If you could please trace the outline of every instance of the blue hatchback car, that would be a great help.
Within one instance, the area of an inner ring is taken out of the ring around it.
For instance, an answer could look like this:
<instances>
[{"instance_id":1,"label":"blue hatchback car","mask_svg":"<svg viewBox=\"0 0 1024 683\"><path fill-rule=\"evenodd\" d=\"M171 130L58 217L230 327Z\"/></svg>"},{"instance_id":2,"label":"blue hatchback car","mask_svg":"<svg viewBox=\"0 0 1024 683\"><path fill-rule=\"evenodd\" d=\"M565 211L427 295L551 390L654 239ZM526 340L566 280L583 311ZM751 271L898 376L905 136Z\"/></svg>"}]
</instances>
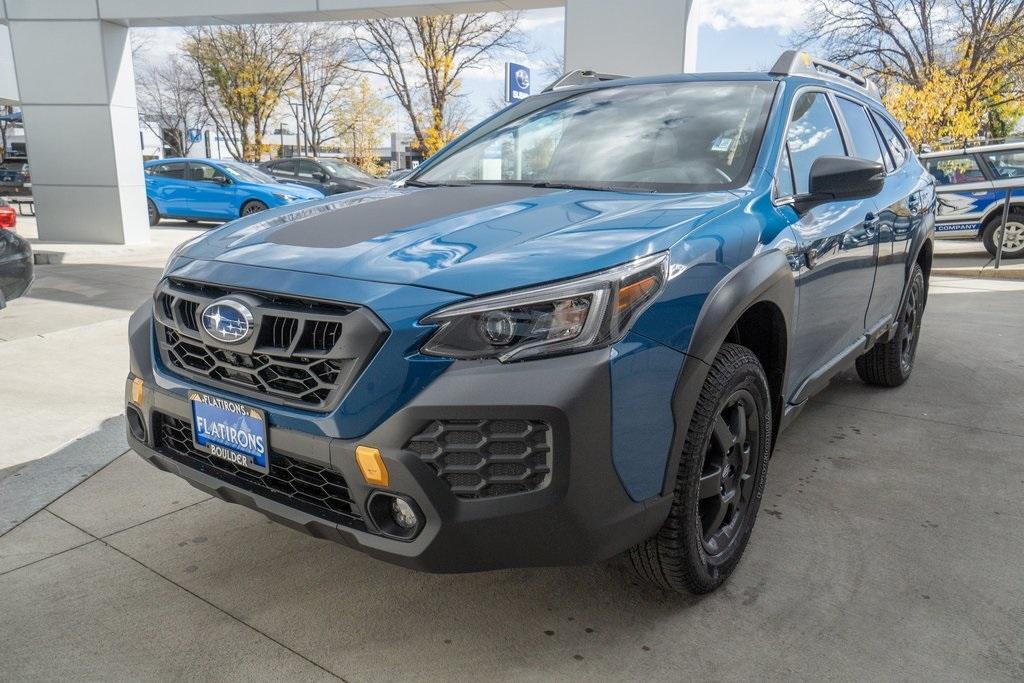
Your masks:
<instances>
[{"instance_id":1,"label":"blue hatchback car","mask_svg":"<svg viewBox=\"0 0 1024 683\"><path fill-rule=\"evenodd\" d=\"M866 383L888 388L904 383L913 369L931 266L935 207L934 184L866 79L791 51L769 73L680 75L632 79L580 72L484 121L395 185L248 216L184 244L172 256L151 301L133 315L130 326L131 363L126 392L129 444L148 461L227 501L249 506L284 524L408 567L445 572L594 562L627 550L639 575L671 590L706 592L718 587L736 568L753 528L778 434L837 372L854 365Z\"/></svg>"},{"instance_id":2,"label":"blue hatchback car","mask_svg":"<svg viewBox=\"0 0 1024 683\"><path fill-rule=\"evenodd\" d=\"M148 161L144 165L150 225L157 225L162 218L184 219L190 222L205 221L227 221L296 202L324 197L320 191L295 184L282 183L260 169L235 161L175 158Z\"/></svg>"}]
</instances>

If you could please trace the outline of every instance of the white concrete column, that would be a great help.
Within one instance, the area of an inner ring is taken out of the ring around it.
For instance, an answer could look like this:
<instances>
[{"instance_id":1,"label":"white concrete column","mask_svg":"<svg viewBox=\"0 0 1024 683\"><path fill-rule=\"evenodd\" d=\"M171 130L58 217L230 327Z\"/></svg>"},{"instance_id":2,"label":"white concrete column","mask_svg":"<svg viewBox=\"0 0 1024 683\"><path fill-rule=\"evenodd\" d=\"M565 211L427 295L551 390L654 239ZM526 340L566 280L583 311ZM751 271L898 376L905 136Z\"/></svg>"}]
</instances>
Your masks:
<instances>
[{"instance_id":1,"label":"white concrete column","mask_svg":"<svg viewBox=\"0 0 1024 683\"><path fill-rule=\"evenodd\" d=\"M8 22L21 101L41 240L82 241L118 244L147 242L148 224L135 90L128 27L99 20L96 0L62 0L51 2L32 0L6 0Z\"/></svg>"},{"instance_id":2,"label":"white concrete column","mask_svg":"<svg viewBox=\"0 0 1024 683\"><path fill-rule=\"evenodd\" d=\"M640 76L695 71L697 12L690 12L696 0L566 0L565 35L565 59L567 71L578 69L591 69L599 72L633 76Z\"/></svg>"}]
</instances>

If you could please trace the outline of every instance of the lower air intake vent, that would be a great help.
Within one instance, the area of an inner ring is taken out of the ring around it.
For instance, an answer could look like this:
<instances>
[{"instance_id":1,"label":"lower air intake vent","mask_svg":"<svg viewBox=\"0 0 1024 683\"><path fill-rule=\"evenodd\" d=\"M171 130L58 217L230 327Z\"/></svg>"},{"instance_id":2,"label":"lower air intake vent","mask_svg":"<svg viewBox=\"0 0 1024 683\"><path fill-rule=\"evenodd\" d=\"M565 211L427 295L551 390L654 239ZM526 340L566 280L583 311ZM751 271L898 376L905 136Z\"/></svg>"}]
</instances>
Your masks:
<instances>
[{"instance_id":1,"label":"lower air intake vent","mask_svg":"<svg viewBox=\"0 0 1024 683\"><path fill-rule=\"evenodd\" d=\"M366 528L363 519L350 495L346 480L341 474L331 469L271 452L269 474L256 472L202 452L194 447L190 423L166 414L154 413L156 448L162 455L235 486L331 522L362 530Z\"/></svg>"},{"instance_id":2,"label":"lower air intake vent","mask_svg":"<svg viewBox=\"0 0 1024 683\"><path fill-rule=\"evenodd\" d=\"M546 422L523 420L449 420L432 422L408 442L407 449L417 453L423 461L431 465L439 476L446 481L455 495L462 498L484 498L533 491L543 486L548 480L551 470L551 428Z\"/></svg>"}]
</instances>

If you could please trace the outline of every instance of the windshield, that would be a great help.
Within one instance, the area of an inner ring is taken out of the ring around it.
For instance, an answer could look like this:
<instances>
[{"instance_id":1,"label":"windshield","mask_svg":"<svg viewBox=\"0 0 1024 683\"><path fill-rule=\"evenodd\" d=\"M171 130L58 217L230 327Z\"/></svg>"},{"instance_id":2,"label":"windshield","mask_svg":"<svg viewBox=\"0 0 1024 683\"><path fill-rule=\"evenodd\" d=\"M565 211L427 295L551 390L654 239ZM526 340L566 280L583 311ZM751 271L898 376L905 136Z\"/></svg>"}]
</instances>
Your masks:
<instances>
[{"instance_id":1,"label":"windshield","mask_svg":"<svg viewBox=\"0 0 1024 683\"><path fill-rule=\"evenodd\" d=\"M774 83L762 81L721 81L639 85L593 90L563 98L481 132L476 139L462 145L415 176L413 183L479 183L546 184L654 192L678 192L735 188L746 182L753 166L774 91Z\"/></svg>"},{"instance_id":2,"label":"windshield","mask_svg":"<svg viewBox=\"0 0 1024 683\"><path fill-rule=\"evenodd\" d=\"M258 183L278 183L279 181L259 169L235 162L220 162L225 172L234 180L239 182Z\"/></svg>"},{"instance_id":3,"label":"windshield","mask_svg":"<svg viewBox=\"0 0 1024 683\"><path fill-rule=\"evenodd\" d=\"M369 180L373 180L372 176L368 175L358 168L349 164L344 163L331 160L320 159L320 163L325 167L336 177L344 179L364 181Z\"/></svg>"}]
</instances>

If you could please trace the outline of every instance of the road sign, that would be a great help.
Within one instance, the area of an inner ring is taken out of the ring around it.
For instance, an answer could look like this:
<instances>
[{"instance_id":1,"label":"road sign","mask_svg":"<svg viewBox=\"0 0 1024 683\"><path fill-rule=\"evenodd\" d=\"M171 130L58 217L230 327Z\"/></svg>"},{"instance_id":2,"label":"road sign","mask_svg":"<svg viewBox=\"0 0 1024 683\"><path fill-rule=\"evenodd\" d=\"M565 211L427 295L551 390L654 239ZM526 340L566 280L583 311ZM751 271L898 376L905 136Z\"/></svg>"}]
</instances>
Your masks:
<instances>
[{"instance_id":1,"label":"road sign","mask_svg":"<svg viewBox=\"0 0 1024 683\"><path fill-rule=\"evenodd\" d=\"M513 102L524 99L530 96L531 74L529 67L513 63L506 63L505 68L505 100L508 102Z\"/></svg>"},{"instance_id":2,"label":"road sign","mask_svg":"<svg viewBox=\"0 0 1024 683\"><path fill-rule=\"evenodd\" d=\"M189 142L194 144L199 142L202 138L203 134L202 130L198 129L189 129L188 134Z\"/></svg>"}]
</instances>

